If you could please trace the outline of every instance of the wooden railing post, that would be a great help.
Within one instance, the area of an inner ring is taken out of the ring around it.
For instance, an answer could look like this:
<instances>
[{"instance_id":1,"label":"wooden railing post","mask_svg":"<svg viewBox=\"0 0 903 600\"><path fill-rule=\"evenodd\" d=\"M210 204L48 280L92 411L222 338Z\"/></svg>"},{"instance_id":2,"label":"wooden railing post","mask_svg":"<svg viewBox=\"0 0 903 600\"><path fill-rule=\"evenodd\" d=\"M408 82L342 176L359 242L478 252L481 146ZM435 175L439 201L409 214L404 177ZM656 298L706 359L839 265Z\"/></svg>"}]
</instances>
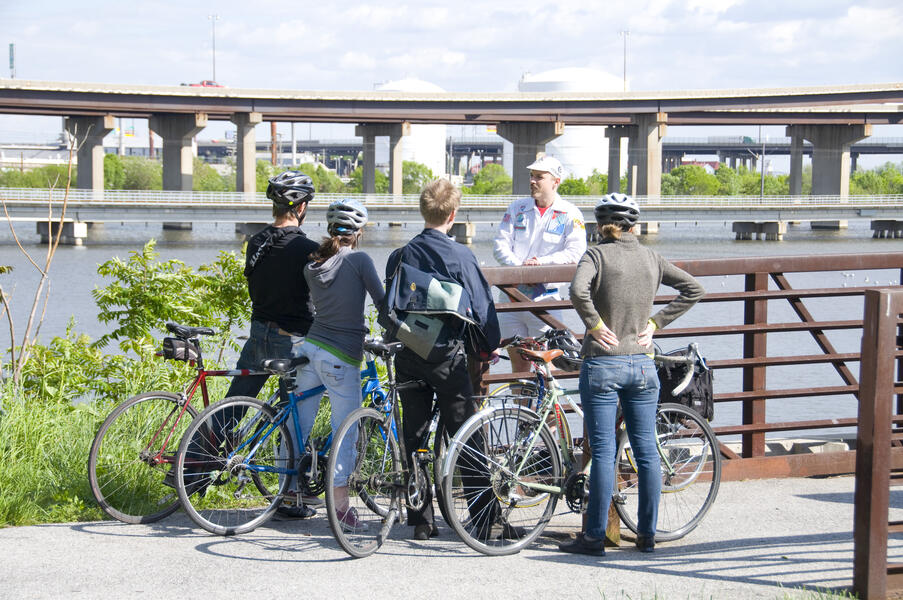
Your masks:
<instances>
[{"instance_id":1,"label":"wooden railing post","mask_svg":"<svg viewBox=\"0 0 903 600\"><path fill-rule=\"evenodd\" d=\"M857 431L856 476L854 501L854 591L862 598L886 598L888 590L888 573L887 554L892 420L897 326L903 301L903 292L884 290L866 290L861 357L859 417Z\"/></svg>"},{"instance_id":2,"label":"wooden railing post","mask_svg":"<svg viewBox=\"0 0 903 600\"><path fill-rule=\"evenodd\" d=\"M767 333L746 333L743 337L743 358L765 358L767 348ZM743 425L764 424L766 417L765 399L745 399L742 405ZM767 323L767 300L757 299L744 301L744 324L763 325ZM766 387L766 368L762 366L745 366L743 370L743 391L764 391ZM763 456L765 452L765 435L762 431L742 434L742 457L747 458ZM745 274L745 291L760 291L768 289L768 274L761 272Z\"/></svg>"}]
</instances>

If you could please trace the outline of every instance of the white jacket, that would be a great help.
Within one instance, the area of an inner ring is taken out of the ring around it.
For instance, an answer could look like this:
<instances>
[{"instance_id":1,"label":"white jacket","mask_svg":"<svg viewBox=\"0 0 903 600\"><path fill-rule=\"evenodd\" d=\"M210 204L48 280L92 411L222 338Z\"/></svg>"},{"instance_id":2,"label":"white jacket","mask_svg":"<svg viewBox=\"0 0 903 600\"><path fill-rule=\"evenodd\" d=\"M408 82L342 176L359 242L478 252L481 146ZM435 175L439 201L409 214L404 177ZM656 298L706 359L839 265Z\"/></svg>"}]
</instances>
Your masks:
<instances>
[{"instance_id":1,"label":"white jacket","mask_svg":"<svg viewBox=\"0 0 903 600\"><path fill-rule=\"evenodd\" d=\"M528 197L516 200L509 205L500 223L494 242L494 256L501 265L520 265L529 258L536 257L540 265L577 263L587 248L585 225L582 213L578 208L556 194L556 198L552 205L541 215L532 198Z\"/></svg>"}]
</instances>

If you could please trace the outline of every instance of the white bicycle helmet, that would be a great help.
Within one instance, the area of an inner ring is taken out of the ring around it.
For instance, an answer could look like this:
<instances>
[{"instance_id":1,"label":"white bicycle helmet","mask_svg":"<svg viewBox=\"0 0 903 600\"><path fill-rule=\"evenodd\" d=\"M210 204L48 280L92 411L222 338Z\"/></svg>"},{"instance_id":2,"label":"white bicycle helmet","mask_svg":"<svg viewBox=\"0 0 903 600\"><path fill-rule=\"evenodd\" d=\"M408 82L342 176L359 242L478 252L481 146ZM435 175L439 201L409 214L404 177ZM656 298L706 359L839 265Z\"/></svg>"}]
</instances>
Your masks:
<instances>
[{"instance_id":1,"label":"white bicycle helmet","mask_svg":"<svg viewBox=\"0 0 903 600\"><path fill-rule=\"evenodd\" d=\"M269 179L266 195L274 204L285 207L294 207L313 199L315 190L312 179L299 171L289 170Z\"/></svg>"},{"instance_id":2,"label":"white bicycle helmet","mask_svg":"<svg viewBox=\"0 0 903 600\"><path fill-rule=\"evenodd\" d=\"M368 212L365 206L359 200L351 199L344 199L332 202L328 207L326 215L328 232L332 235L340 235L353 233L361 229L368 222Z\"/></svg>"},{"instance_id":3,"label":"white bicycle helmet","mask_svg":"<svg viewBox=\"0 0 903 600\"><path fill-rule=\"evenodd\" d=\"M616 193L612 193L607 195L600 199L594 209L597 225L616 224L623 230L628 230L637 223L640 211L636 201L626 194Z\"/></svg>"}]
</instances>

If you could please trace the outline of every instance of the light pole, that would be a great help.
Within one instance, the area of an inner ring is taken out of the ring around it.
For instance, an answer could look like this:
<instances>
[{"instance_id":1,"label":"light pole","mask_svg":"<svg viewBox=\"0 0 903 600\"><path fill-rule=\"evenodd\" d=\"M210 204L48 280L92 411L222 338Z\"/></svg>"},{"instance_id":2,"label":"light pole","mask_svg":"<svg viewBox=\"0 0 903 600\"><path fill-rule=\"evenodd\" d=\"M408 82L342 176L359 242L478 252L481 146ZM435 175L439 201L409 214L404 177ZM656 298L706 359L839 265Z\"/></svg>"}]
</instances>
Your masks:
<instances>
[{"instance_id":1,"label":"light pole","mask_svg":"<svg viewBox=\"0 0 903 600\"><path fill-rule=\"evenodd\" d=\"M218 14L212 14L207 17L211 21L212 27L212 79L215 83L216 79L216 61L215 38L215 22L220 19Z\"/></svg>"},{"instance_id":2,"label":"light pole","mask_svg":"<svg viewBox=\"0 0 903 600\"><path fill-rule=\"evenodd\" d=\"M627 92L627 40L630 33L629 30L622 30L618 32L623 38L623 91Z\"/></svg>"}]
</instances>

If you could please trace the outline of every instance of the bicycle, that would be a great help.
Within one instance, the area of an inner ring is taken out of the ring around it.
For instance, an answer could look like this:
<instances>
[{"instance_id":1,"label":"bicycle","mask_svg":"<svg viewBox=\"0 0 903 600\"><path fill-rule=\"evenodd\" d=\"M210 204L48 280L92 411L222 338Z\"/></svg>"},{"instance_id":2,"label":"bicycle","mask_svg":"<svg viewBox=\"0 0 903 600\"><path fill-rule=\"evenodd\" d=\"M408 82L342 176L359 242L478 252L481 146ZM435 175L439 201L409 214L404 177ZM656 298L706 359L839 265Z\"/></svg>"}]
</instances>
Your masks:
<instances>
[{"instance_id":1,"label":"bicycle","mask_svg":"<svg viewBox=\"0 0 903 600\"><path fill-rule=\"evenodd\" d=\"M433 407L432 420L437 426L428 428L415 449L406 449L403 436L398 435L398 425L402 422L397 392L423 385L422 381L396 383L391 358L405 346L400 342L387 343L376 340L365 340L364 347L368 354L381 358L386 364L386 387L379 401L354 411L343 422L335 433L326 471L326 509L331 530L341 547L353 557L362 558L374 553L385 541L395 523L406 519L404 506L420 511L431 498L427 488L431 485L427 465L433 465L437 499L441 509L445 503L438 483L439 457L444 453L448 440L439 412L438 403ZM340 462L351 465L344 487L347 491L348 505L345 510L340 507L342 499L336 497L336 474L341 472ZM433 434L432 451L430 441Z\"/></svg>"},{"instance_id":2,"label":"bicycle","mask_svg":"<svg viewBox=\"0 0 903 600\"><path fill-rule=\"evenodd\" d=\"M586 506L589 463L582 468L576 464L572 435L562 410L563 397L582 418L581 408L568 398L552 376L549 363L564 353L560 349L546 350L524 349L525 340L515 338L509 344L535 365L535 395L496 398L490 407L469 419L450 443L443 465L442 484L451 526L467 545L483 554L500 555L518 552L537 538L550 520L559 498L563 496L571 511L582 512ZM657 444L662 464L663 487L656 540L666 541L680 538L696 527L715 500L720 480L721 460L717 440L708 423L694 411L680 404L664 403L659 405L656 418ZM616 456L618 489L613 496L615 507L623 522L635 533L636 470L623 424L619 424ZM475 500L484 495L495 497L503 505L497 520L525 528L526 536L516 540L501 538L481 539L471 534L472 506ZM479 489L467 488L460 474L481 464L489 465L489 485ZM691 344L692 357L658 357L660 361L696 361L698 356ZM549 425L550 418L556 424L554 434ZM530 402L539 404L535 410L529 408Z\"/></svg>"},{"instance_id":3,"label":"bicycle","mask_svg":"<svg viewBox=\"0 0 903 600\"><path fill-rule=\"evenodd\" d=\"M92 493L103 511L119 521L135 524L155 522L175 512L180 504L176 490L163 484L175 460L175 449L188 425L199 413L192 403L196 392L200 389L204 407L209 406L208 377L261 375L266 373L244 369L222 370L206 370L198 337L215 334L214 330L206 327L191 327L167 322L166 329L175 336L165 338L160 356L167 360L185 361L196 367L195 376L181 392L151 391L133 396L115 408L101 425L93 441L88 457L88 476Z\"/></svg>"}]
</instances>

